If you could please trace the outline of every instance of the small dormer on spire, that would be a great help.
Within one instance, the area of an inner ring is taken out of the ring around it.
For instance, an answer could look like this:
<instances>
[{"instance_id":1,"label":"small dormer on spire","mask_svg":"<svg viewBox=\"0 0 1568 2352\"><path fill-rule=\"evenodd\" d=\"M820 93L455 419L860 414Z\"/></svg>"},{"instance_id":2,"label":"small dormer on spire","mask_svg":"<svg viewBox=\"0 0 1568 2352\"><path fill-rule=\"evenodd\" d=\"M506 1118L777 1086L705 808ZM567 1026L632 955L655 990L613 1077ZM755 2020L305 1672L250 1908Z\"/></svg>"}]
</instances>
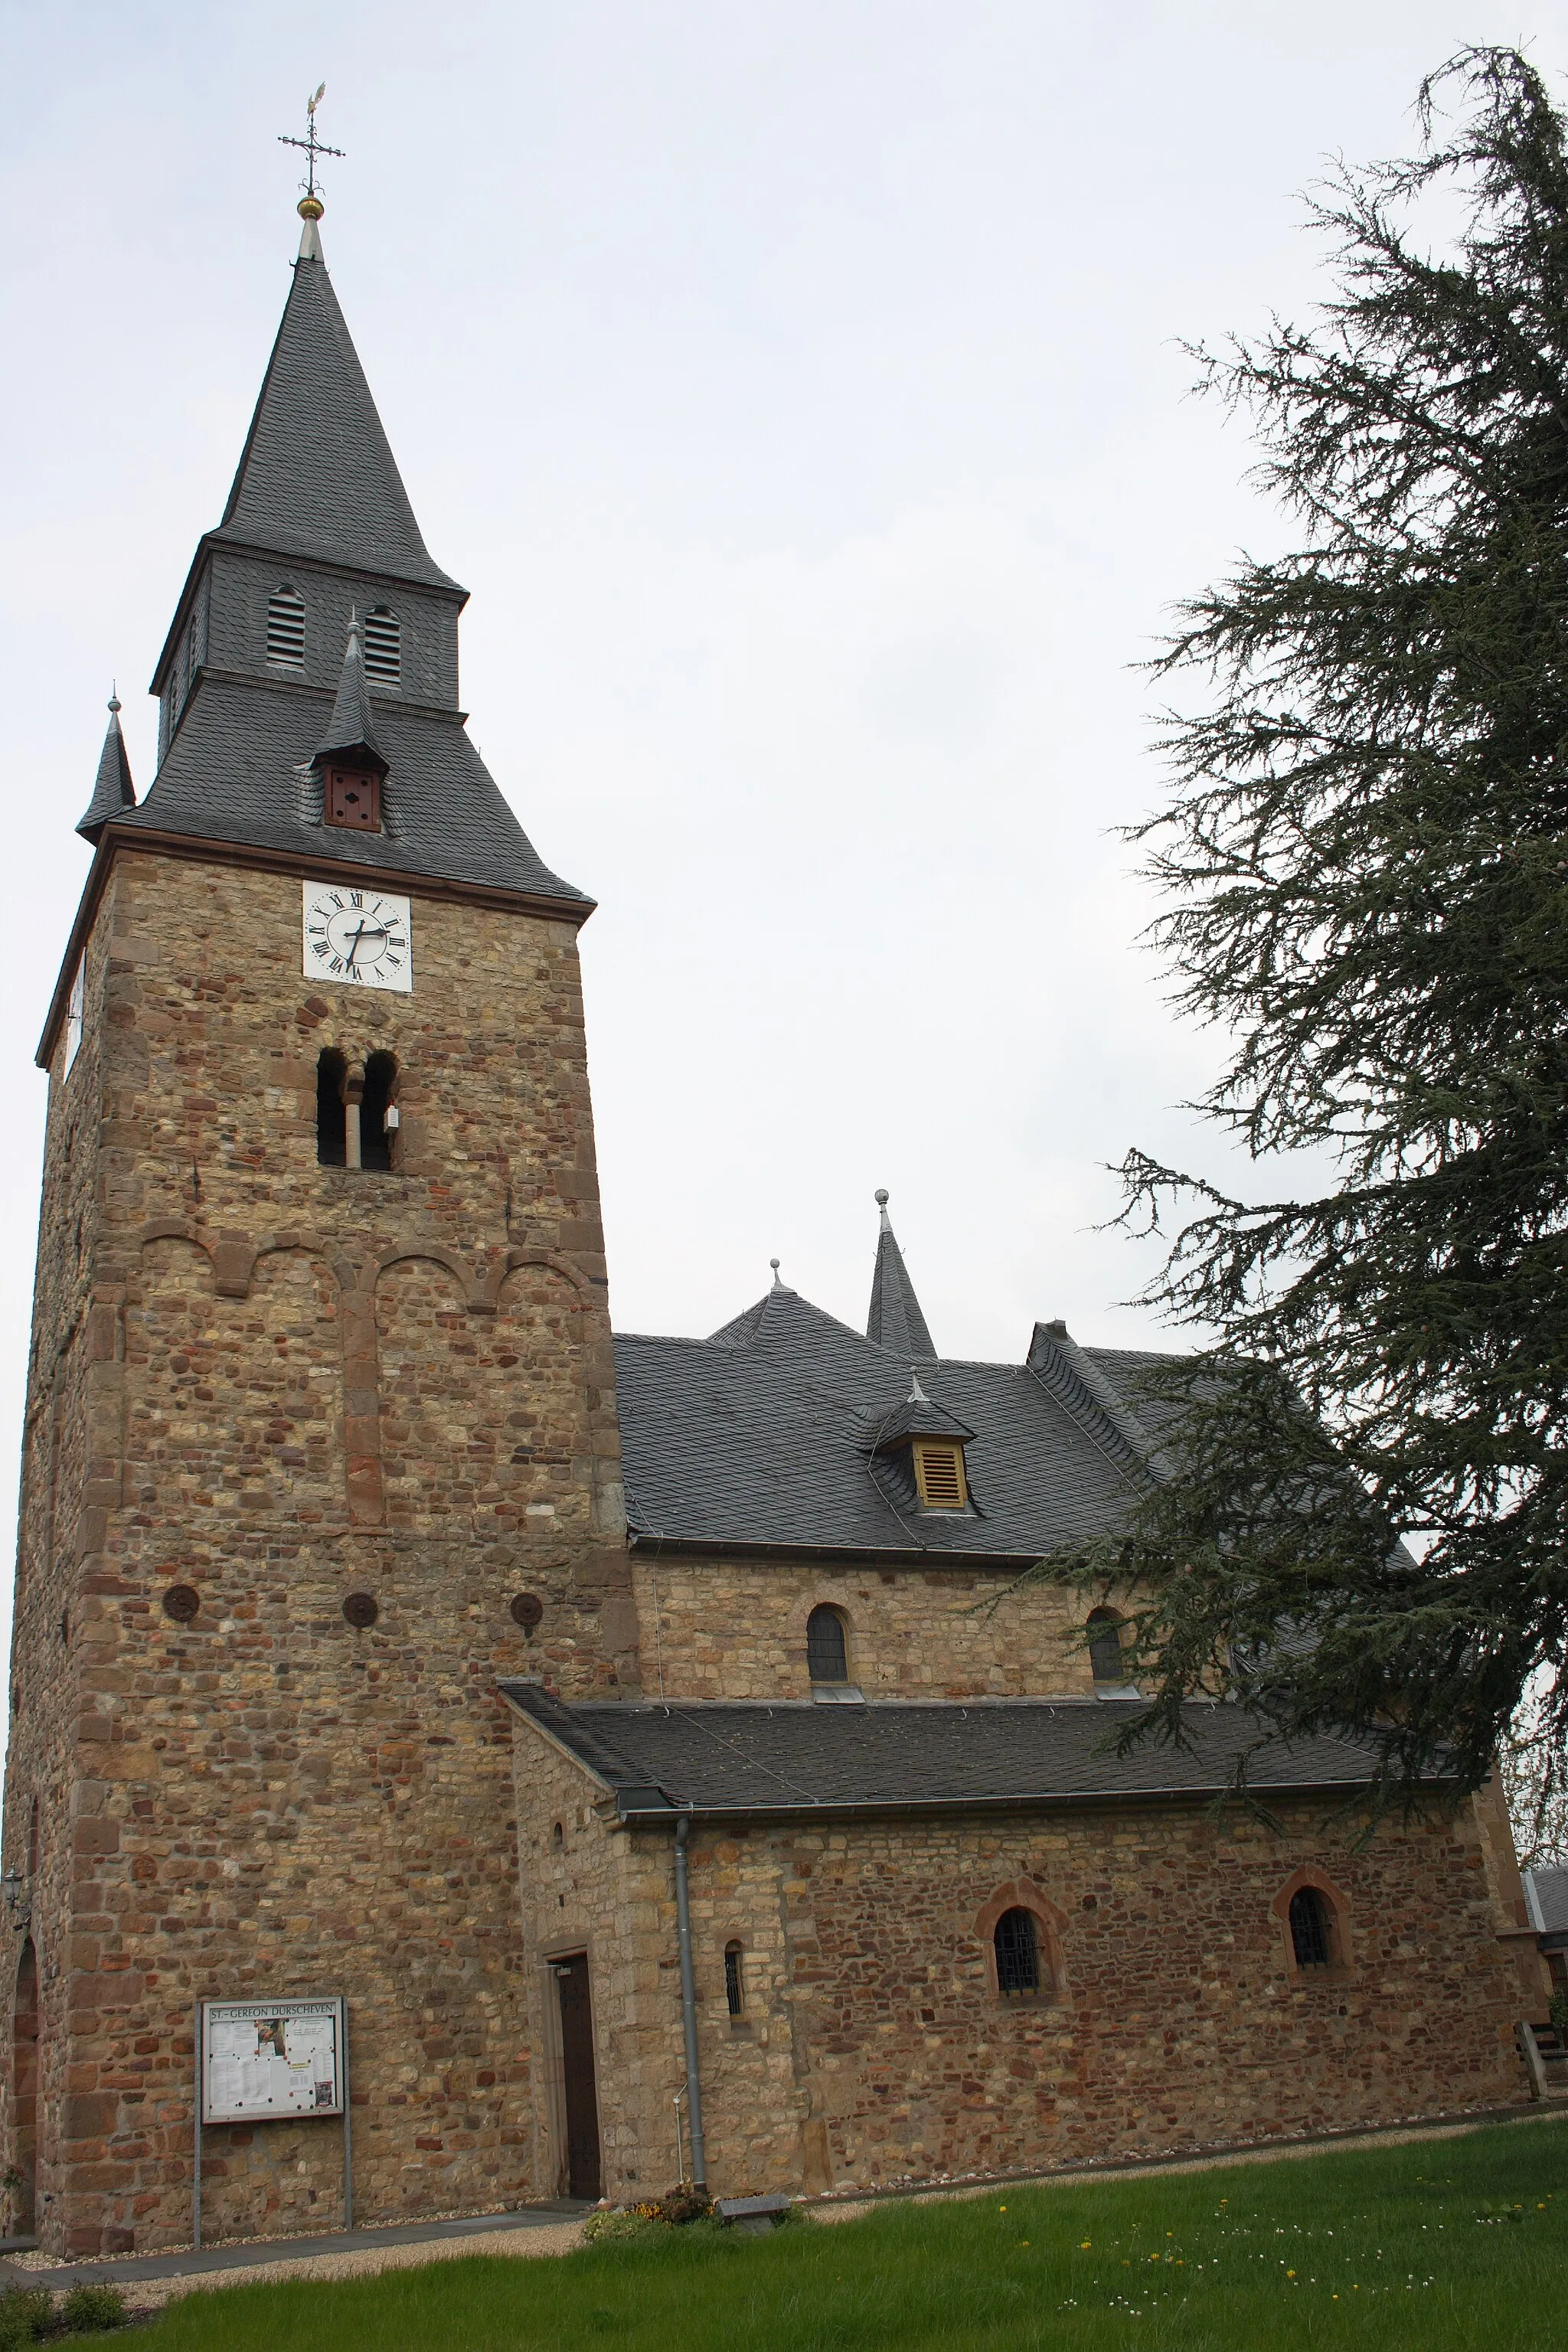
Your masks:
<instances>
[{"instance_id":1,"label":"small dormer on spire","mask_svg":"<svg viewBox=\"0 0 1568 2352\"><path fill-rule=\"evenodd\" d=\"M382 831L382 788L390 767L375 736L356 614L351 619L345 656L331 720L310 764L323 784L322 821L326 825L355 830Z\"/></svg>"},{"instance_id":2,"label":"small dormer on spire","mask_svg":"<svg viewBox=\"0 0 1568 2352\"><path fill-rule=\"evenodd\" d=\"M909 1276L888 1214L889 1192L879 1187L874 1195L879 1211L879 1231L867 1331L868 1340L908 1360L915 1358L934 1359L937 1352Z\"/></svg>"},{"instance_id":3,"label":"small dormer on spire","mask_svg":"<svg viewBox=\"0 0 1568 2352\"><path fill-rule=\"evenodd\" d=\"M121 704L113 691L108 704L110 717L91 798L75 830L96 845L105 824L113 817L136 805L136 797L120 720Z\"/></svg>"}]
</instances>

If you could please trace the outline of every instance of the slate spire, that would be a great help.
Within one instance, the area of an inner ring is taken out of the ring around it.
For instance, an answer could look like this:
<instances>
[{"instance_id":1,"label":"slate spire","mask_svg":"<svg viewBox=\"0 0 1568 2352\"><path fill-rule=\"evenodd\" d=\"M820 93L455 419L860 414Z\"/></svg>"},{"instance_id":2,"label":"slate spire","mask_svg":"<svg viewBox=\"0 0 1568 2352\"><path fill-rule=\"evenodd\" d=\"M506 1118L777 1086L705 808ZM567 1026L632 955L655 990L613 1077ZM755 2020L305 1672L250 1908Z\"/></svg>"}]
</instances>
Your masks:
<instances>
[{"instance_id":1,"label":"slate spire","mask_svg":"<svg viewBox=\"0 0 1568 2352\"><path fill-rule=\"evenodd\" d=\"M888 1191L879 1188L875 1196L879 1211L880 1225L867 1329L868 1339L908 1361L915 1358L934 1358L937 1353L887 1214Z\"/></svg>"},{"instance_id":2,"label":"slate spire","mask_svg":"<svg viewBox=\"0 0 1568 2352\"><path fill-rule=\"evenodd\" d=\"M457 586L428 554L325 266L318 226L320 202L308 209L289 295L233 486L215 539L437 586Z\"/></svg>"},{"instance_id":3,"label":"slate spire","mask_svg":"<svg viewBox=\"0 0 1568 2352\"><path fill-rule=\"evenodd\" d=\"M312 766L331 757L363 757L367 764L378 766L384 775L390 766L374 732L356 614L351 616L346 650L332 712L325 733L315 752Z\"/></svg>"},{"instance_id":4,"label":"slate spire","mask_svg":"<svg viewBox=\"0 0 1568 2352\"><path fill-rule=\"evenodd\" d=\"M136 797L120 721L121 704L116 693L111 695L108 706L110 719L89 806L74 829L95 845L108 820L136 805Z\"/></svg>"}]
</instances>

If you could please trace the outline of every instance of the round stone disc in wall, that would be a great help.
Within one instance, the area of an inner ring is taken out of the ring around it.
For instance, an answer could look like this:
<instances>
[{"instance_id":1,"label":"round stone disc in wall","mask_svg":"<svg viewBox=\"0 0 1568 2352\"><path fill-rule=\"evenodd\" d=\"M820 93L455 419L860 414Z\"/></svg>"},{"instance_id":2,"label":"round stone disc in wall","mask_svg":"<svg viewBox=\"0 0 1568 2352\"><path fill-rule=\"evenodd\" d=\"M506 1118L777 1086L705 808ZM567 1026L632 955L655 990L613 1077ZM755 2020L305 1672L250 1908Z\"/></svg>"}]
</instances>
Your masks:
<instances>
[{"instance_id":1,"label":"round stone disc in wall","mask_svg":"<svg viewBox=\"0 0 1568 2352\"><path fill-rule=\"evenodd\" d=\"M198 1614L201 1598L195 1589L186 1584L174 1584L166 1589L162 1597L162 1606L167 1616L177 1623L189 1623Z\"/></svg>"},{"instance_id":2,"label":"round stone disc in wall","mask_svg":"<svg viewBox=\"0 0 1568 2352\"><path fill-rule=\"evenodd\" d=\"M514 1597L510 1605L510 1613L515 1622L527 1632L532 1633L542 1621L543 1603L536 1594L523 1593Z\"/></svg>"},{"instance_id":3,"label":"round stone disc in wall","mask_svg":"<svg viewBox=\"0 0 1568 2352\"><path fill-rule=\"evenodd\" d=\"M360 1630L365 1630L374 1625L379 1617L379 1605L374 1596L365 1592L353 1592L344 1599L342 1605L343 1616L350 1625Z\"/></svg>"}]
</instances>

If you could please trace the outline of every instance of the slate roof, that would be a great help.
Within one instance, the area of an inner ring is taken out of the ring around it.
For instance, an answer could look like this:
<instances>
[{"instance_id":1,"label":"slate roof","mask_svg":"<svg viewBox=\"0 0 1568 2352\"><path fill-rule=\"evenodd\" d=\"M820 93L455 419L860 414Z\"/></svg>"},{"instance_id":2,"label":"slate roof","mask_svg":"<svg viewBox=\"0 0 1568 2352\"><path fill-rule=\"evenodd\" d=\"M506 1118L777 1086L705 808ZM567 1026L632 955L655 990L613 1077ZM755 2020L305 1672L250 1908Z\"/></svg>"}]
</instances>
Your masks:
<instances>
[{"instance_id":1,"label":"slate roof","mask_svg":"<svg viewBox=\"0 0 1568 2352\"><path fill-rule=\"evenodd\" d=\"M429 557L320 250L313 236L294 266L290 289L234 482L215 538L454 590L458 585Z\"/></svg>"},{"instance_id":2,"label":"slate roof","mask_svg":"<svg viewBox=\"0 0 1568 2352\"><path fill-rule=\"evenodd\" d=\"M1210 1797L1227 1786L1237 1759L1259 1737L1257 1723L1239 1706L1194 1704L1184 1711L1191 1749L1149 1744L1124 1757L1094 1752L1133 1702L1018 1700L932 1703L897 1701L828 1706L811 1703L563 1703L537 1683L514 1681L500 1685L510 1704L615 1790L624 1816L684 1808L712 1815L815 1813L825 1809L910 1810ZM1291 1748L1273 1740L1256 1748L1247 1780L1260 1795L1355 1790L1371 1779L1375 1757L1370 1744L1324 1737Z\"/></svg>"},{"instance_id":3,"label":"slate roof","mask_svg":"<svg viewBox=\"0 0 1568 2352\"><path fill-rule=\"evenodd\" d=\"M117 698L109 702L110 720L100 759L93 792L87 809L74 828L88 840L96 842L106 822L135 805L135 793L119 715L121 707Z\"/></svg>"},{"instance_id":4,"label":"slate roof","mask_svg":"<svg viewBox=\"0 0 1568 2352\"><path fill-rule=\"evenodd\" d=\"M386 871L451 879L567 901L586 912L595 902L544 866L466 733L459 713L437 714L377 697L375 734L390 770L383 792L384 832L363 834L321 826L321 783L308 772L329 722L333 701L325 691L205 675L198 680L177 734L143 801L115 824L117 835L148 829L234 845L286 851L320 864L357 864Z\"/></svg>"},{"instance_id":5,"label":"slate roof","mask_svg":"<svg viewBox=\"0 0 1568 2352\"><path fill-rule=\"evenodd\" d=\"M909 1398L910 1364L780 1286L708 1339L619 1335L615 1342L628 1517L633 1542L966 1556L994 1554L1023 1560L1112 1527L1161 1465L1156 1435L1140 1420L1136 1402L1138 1370L1163 1359L1125 1351L1080 1349L1059 1326L1037 1326L1026 1360L1016 1365L926 1358L914 1367L931 1404L973 1432L964 1454L972 1501L963 1512L921 1509L906 1457L875 1454L878 1435Z\"/></svg>"},{"instance_id":6,"label":"slate roof","mask_svg":"<svg viewBox=\"0 0 1568 2352\"><path fill-rule=\"evenodd\" d=\"M1523 1873L1531 1903L1532 1922L1540 1932L1554 1936L1568 1936L1568 1868L1538 1868Z\"/></svg>"}]
</instances>

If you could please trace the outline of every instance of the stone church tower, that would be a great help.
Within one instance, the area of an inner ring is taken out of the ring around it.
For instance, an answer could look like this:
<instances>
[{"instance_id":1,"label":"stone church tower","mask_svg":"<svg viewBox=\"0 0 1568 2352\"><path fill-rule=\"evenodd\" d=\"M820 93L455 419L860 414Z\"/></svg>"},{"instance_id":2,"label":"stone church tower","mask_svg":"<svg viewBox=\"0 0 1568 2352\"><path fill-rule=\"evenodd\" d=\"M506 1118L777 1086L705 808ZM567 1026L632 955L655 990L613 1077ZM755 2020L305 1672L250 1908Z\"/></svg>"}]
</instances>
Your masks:
<instances>
[{"instance_id":1,"label":"stone church tower","mask_svg":"<svg viewBox=\"0 0 1568 2352\"><path fill-rule=\"evenodd\" d=\"M200 2000L346 1994L352 2021L355 2184L361 2218L511 2203L531 2189L509 1712L497 1683L542 1670L565 1695L612 1696L636 1686L637 1624L625 1549L609 1331L575 935L593 903L542 865L468 738L458 699L459 587L427 553L327 274L311 200L278 338L221 522L200 540L157 669L160 765L138 804L115 715L82 832L95 853L39 1052L50 1093L26 1412L4 1832L16 2029L4 2121L20 2185L11 2220L61 2253L185 2242L192 2221L193 2006ZM205 2156L211 2237L340 2224L339 2137L310 2121L212 2132Z\"/></svg>"}]
</instances>

